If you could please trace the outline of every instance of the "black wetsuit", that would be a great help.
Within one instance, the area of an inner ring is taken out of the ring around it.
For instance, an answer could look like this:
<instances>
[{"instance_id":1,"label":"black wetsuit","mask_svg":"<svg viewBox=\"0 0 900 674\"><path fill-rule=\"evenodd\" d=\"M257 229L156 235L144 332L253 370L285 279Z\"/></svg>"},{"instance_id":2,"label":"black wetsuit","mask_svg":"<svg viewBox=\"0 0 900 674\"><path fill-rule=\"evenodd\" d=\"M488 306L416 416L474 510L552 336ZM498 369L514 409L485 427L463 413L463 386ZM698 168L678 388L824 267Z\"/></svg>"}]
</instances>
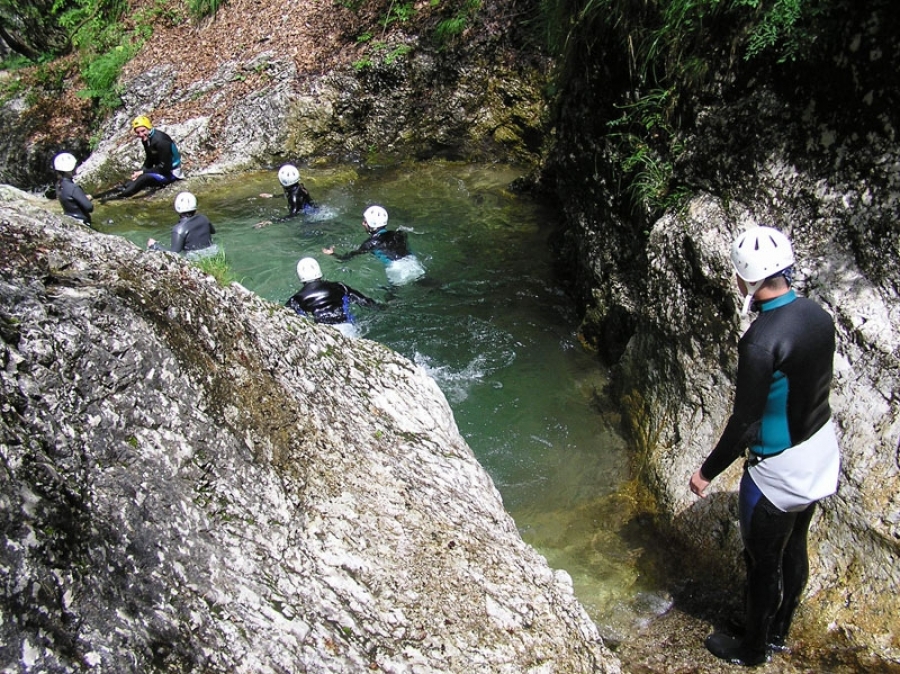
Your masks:
<instances>
[{"instance_id":1,"label":"black wetsuit","mask_svg":"<svg viewBox=\"0 0 900 674\"><path fill-rule=\"evenodd\" d=\"M147 140L141 140L145 153L145 161L142 168L143 173L134 180L128 182L123 189L115 192L106 199L128 198L146 188L164 186L179 179L181 159L177 146L169 135L162 131L154 128L150 132Z\"/></svg>"},{"instance_id":2,"label":"black wetsuit","mask_svg":"<svg viewBox=\"0 0 900 674\"><path fill-rule=\"evenodd\" d=\"M353 323L353 317L350 311L350 304L357 304L363 306L377 306L377 302L343 283L327 281L320 279L306 282L301 290L294 295L287 301L286 305L301 315L309 315L318 323L333 325L343 323Z\"/></svg>"},{"instance_id":3,"label":"black wetsuit","mask_svg":"<svg viewBox=\"0 0 900 674\"><path fill-rule=\"evenodd\" d=\"M701 467L702 477L713 480L747 449L751 451L749 464L774 456L809 439L832 419L829 401L835 346L835 331L832 317L815 302L789 293L756 305L761 313L740 340L737 379L733 412L716 446ZM740 519L747 573L746 612L743 645L749 660L764 656L767 643L783 643L808 578L807 533L815 507L815 502L800 511L785 512L776 507L760 490L746 469L740 487Z\"/></svg>"},{"instance_id":4,"label":"black wetsuit","mask_svg":"<svg viewBox=\"0 0 900 674\"><path fill-rule=\"evenodd\" d=\"M406 232L381 228L373 233L356 249L347 253L335 255L338 260L344 261L361 254L371 253L386 264L407 257L411 254L408 245Z\"/></svg>"},{"instance_id":5,"label":"black wetsuit","mask_svg":"<svg viewBox=\"0 0 900 674\"><path fill-rule=\"evenodd\" d=\"M204 249L213 245L212 235L216 229L205 215L198 213L182 215L181 220L174 226L171 236L171 246L169 251L175 253L190 252ZM158 243L150 247L155 250L166 250Z\"/></svg>"},{"instance_id":6,"label":"black wetsuit","mask_svg":"<svg viewBox=\"0 0 900 674\"><path fill-rule=\"evenodd\" d=\"M57 187L57 191L58 199L66 215L73 217L88 225L92 225L91 216L94 207L92 201L88 199L83 189L73 181L72 177L66 175L60 177Z\"/></svg>"},{"instance_id":7,"label":"black wetsuit","mask_svg":"<svg viewBox=\"0 0 900 674\"><path fill-rule=\"evenodd\" d=\"M302 183L295 183L295 184L284 188L284 193L288 203L288 217L293 217L304 213L315 207L314 203L309 192Z\"/></svg>"}]
</instances>

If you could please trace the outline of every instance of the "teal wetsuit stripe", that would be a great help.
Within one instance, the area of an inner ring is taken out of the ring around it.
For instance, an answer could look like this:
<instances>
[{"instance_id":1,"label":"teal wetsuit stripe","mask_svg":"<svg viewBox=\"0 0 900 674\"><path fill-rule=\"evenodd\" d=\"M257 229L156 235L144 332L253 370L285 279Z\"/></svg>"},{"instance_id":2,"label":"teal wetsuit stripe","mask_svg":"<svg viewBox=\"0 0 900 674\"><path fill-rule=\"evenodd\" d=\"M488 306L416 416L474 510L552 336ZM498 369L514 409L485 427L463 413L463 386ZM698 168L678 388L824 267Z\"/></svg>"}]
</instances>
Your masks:
<instances>
[{"instance_id":1,"label":"teal wetsuit stripe","mask_svg":"<svg viewBox=\"0 0 900 674\"><path fill-rule=\"evenodd\" d=\"M789 394L789 381L783 372L778 371L774 374L762 419L758 439L751 448L754 453L761 456L770 456L781 452L792 445L787 411Z\"/></svg>"}]
</instances>

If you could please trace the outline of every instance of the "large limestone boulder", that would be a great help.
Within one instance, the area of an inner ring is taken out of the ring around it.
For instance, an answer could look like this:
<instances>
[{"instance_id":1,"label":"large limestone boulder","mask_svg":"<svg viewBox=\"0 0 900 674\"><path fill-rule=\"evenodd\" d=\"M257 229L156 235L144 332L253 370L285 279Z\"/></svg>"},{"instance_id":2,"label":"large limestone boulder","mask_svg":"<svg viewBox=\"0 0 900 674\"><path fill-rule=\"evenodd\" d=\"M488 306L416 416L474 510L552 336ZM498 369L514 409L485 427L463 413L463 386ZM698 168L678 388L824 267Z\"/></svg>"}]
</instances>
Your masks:
<instances>
[{"instance_id":1,"label":"large limestone boulder","mask_svg":"<svg viewBox=\"0 0 900 674\"><path fill-rule=\"evenodd\" d=\"M4 671L205 672L620 672L618 665L573 594L571 581L522 541L495 488L461 437L445 398L428 375L403 357L366 340L351 341L235 286L224 288L177 256L148 252L42 210L7 188L0 202L0 411L0 527L3 531L0 666Z\"/></svg>"}]
</instances>

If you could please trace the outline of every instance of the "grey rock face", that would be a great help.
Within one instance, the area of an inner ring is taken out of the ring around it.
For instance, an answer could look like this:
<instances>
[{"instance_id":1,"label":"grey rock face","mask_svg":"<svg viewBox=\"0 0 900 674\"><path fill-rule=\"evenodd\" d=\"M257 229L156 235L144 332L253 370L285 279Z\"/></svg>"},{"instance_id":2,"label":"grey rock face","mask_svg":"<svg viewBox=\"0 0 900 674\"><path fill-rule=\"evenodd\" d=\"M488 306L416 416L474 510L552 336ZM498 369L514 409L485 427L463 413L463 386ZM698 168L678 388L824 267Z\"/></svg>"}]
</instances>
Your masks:
<instances>
[{"instance_id":1,"label":"grey rock face","mask_svg":"<svg viewBox=\"0 0 900 674\"><path fill-rule=\"evenodd\" d=\"M460 436L445 398L432 380L410 362L373 342L349 340L235 286L223 288L178 257L146 251L44 212L7 188L0 204L0 334L3 338L0 409L0 526L3 530L0 665L5 671L198 672L619 672L617 661L603 646L595 627L574 597L570 580L522 542L491 481Z\"/></svg>"},{"instance_id":2,"label":"grey rock face","mask_svg":"<svg viewBox=\"0 0 900 674\"><path fill-rule=\"evenodd\" d=\"M213 77L184 90L170 91L164 85L171 77L172 66L162 66L127 83L125 97L129 105L103 125L102 142L79 169L81 180L104 183L136 168L144 161L141 148L131 135L130 120L137 113L205 96L203 112L181 120L159 120L159 125L178 143L189 175L270 165L286 160L316 161L331 157L346 161L370 158L375 147L377 157L431 158L437 156L480 160L534 162L540 151L545 111L541 90L546 76L537 68L515 71L487 63L462 67L454 63L437 63L426 53L392 64L375 64L363 71L335 70L318 77L299 76L292 62L268 58L259 63L225 63ZM254 71L265 67L270 85L233 102L220 101L241 71ZM211 112L220 108L225 118L223 128L214 134L211 128ZM201 158L212 153L217 157L213 163L204 163Z\"/></svg>"},{"instance_id":3,"label":"grey rock face","mask_svg":"<svg viewBox=\"0 0 900 674\"><path fill-rule=\"evenodd\" d=\"M776 226L791 236L797 252L796 288L833 313L838 337L832 405L843 453L839 491L822 502L812 525L810 583L790 638L799 649L822 647L838 660L856 653L859 671L893 671L900 662L897 622L900 573L900 397L900 284L900 148L897 143L898 48L897 14L868 4L835 13L818 46L795 64L715 59L696 53L710 68L708 79L673 75L671 92L692 100L668 119L674 134L657 147L656 129L639 134L652 153L661 147L672 171L643 184L648 196L635 205L624 188L635 146L623 146L609 127L622 113L608 108L652 102L655 90L633 91L636 79L622 77L625 50L605 48L602 40L585 39L611 74L583 69L566 87L553 164L558 191L566 196L567 250L587 311L583 331L615 366L614 382L633 436L640 477L657 503L662 532L686 547L680 576L709 594L702 610L740 606L743 576L736 493L741 472L739 461L715 481L709 499L697 499L689 492L688 480L714 446L732 408L738 339L747 325L738 318L739 300L729 259L730 244L741 230L760 224ZM740 51L740 36L725 29L718 47ZM682 202L672 197L681 189L690 196Z\"/></svg>"},{"instance_id":4,"label":"grey rock face","mask_svg":"<svg viewBox=\"0 0 900 674\"><path fill-rule=\"evenodd\" d=\"M687 145L695 157L715 159L730 169L709 180L713 191L698 190L684 208L650 223L642 233L585 198L571 206L574 239L593 305L589 319L618 337L617 381L638 439L643 476L657 500L667 530L714 567L737 596L743 572L736 497L741 468L738 462L714 482L711 498L700 501L688 491L688 479L712 449L731 411L738 339L747 324L738 318L739 300L727 254L737 233L758 223L779 227L793 239L797 258L796 290L822 304L835 317L838 339L832 405L843 453L839 493L824 500L813 523L810 545L812 570L806 599L797 622L797 633L810 642L840 644L900 662L896 633L900 563L900 389L900 298L896 281L900 268L900 248L897 244L900 154L890 135L871 134L864 145L851 135L837 141L812 121L779 120L787 104L763 89L741 100L756 156L739 169L716 129L733 125L731 110L710 110ZM587 192L571 184L573 195ZM601 190L588 176L582 180Z\"/></svg>"},{"instance_id":5,"label":"grey rock face","mask_svg":"<svg viewBox=\"0 0 900 674\"><path fill-rule=\"evenodd\" d=\"M892 288L879 284L862 272L854 258L835 244L830 227L820 220L814 234L794 228L798 260L797 291L818 301L834 316L838 332L832 407L838 426L843 459L839 492L822 501L811 532L812 573L801 623L813 634L835 633L856 646L862 645L889 659L900 660L900 652L894 639L898 602L894 589L900 581L900 463L900 402L893 392L900 388L897 328L900 323L900 299ZM686 490L687 479L710 451L731 409L737 337L747 324L737 320L736 300L731 314L720 314L712 296L689 296L699 288L684 285L685 278L702 279L712 287L731 280L725 254L740 229L733 225L755 220L755 204L731 203L727 208L717 199L696 198L684 217L667 216L654 225L649 244L651 296L667 300L653 302L653 322L685 328L668 333L679 349L653 361L656 371L642 375L658 384L651 389L653 424L659 426L659 442L650 452L653 480L674 528L695 546L709 550L730 550L736 565L741 561L735 494L741 474L739 461L714 483L714 497L701 504ZM625 357L632 372L661 348L662 330L632 340ZM697 253L690 260L672 253L689 247ZM667 362L666 372L681 373L665 383L660 362ZM793 183L809 179L794 173ZM714 322L726 319L726 331Z\"/></svg>"}]
</instances>

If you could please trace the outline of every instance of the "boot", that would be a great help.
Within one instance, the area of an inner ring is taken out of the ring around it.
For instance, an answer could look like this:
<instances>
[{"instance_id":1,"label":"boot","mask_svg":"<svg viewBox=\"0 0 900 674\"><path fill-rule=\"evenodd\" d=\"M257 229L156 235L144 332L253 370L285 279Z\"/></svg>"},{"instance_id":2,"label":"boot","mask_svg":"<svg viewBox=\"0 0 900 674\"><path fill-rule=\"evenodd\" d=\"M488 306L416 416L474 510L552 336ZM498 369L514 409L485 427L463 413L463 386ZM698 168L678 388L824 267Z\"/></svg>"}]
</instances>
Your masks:
<instances>
[{"instance_id":1,"label":"boot","mask_svg":"<svg viewBox=\"0 0 900 674\"><path fill-rule=\"evenodd\" d=\"M786 640L794 615L799 604L799 597L796 595L792 595L784 600L776 613L768 630L767 643L772 650L778 652L790 652L786 645Z\"/></svg>"},{"instance_id":2,"label":"boot","mask_svg":"<svg viewBox=\"0 0 900 674\"><path fill-rule=\"evenodd\" d=\"M787 625L776 619L770 627L768 634L767 642L768 648L775 652L787 653L791 651L786 645L786 638L789 627L789 620Z\"/></svg>"},{"instance_id":3,"label":"boot","mask_svg":"<svg viewBox=\"0 0 900 674\"><path fill-rule=\"evenodd\" d=\"M731 663L746 666L756 666L764 663L768 660L765 648L761 650L750 649L740 640L716 631L705 640L705 647L716 657Z\"/></svg>"}]
</instances>

